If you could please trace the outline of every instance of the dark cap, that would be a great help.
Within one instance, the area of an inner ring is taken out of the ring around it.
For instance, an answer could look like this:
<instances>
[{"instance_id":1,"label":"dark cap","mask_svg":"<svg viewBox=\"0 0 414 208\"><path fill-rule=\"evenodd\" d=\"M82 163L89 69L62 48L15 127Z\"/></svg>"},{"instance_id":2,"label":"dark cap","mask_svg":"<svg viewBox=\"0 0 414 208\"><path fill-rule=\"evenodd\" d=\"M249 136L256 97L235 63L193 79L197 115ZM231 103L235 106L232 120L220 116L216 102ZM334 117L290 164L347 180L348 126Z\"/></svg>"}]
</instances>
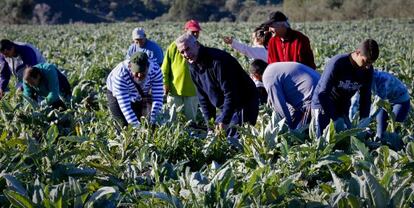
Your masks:
<instances>
[{"instance_id":1,"label":"dark cap","mask_svg":"<svg viewBox=\"0 0 414 208\"><path fill-rule=\"evenodd\" d=\"M137 73L135 72L142 73L140 72L145 72L147 68L149 63L148 61L148 57L146 53L141 52L137 52L133 54L130 59L130 63L131 67L130 66L131 71Z\"/></svg>"},{"instance_id":2,"label":"dark cap","mask_svg":"<svg viewBox=\"0 0 414 208\"><path fill-rule=\"evenodd\" d=\"M269 16L269 19L261 25L267 26L274 22L283 22L288 20L288 19L282 12L278 11L274 12L271 12Z\"/></svg>"}]
</instances>

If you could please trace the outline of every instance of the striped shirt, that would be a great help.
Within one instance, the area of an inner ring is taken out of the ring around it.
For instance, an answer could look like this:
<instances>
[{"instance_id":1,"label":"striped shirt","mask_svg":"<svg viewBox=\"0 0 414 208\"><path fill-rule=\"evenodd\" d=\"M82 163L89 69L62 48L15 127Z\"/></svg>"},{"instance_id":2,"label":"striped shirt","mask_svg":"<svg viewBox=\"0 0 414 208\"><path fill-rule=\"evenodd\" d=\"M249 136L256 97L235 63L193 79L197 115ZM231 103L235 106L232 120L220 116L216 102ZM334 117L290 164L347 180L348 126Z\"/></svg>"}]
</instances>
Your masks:
<instances>
[{"instance_id":1,"label":"striped shirt","mask_svg":"<svg viewBox=\"0 0 414 208\"><path fill-rule=\"evenodd\" d=\"M142 100L142 98L139 92L135 86L133 77L128 67L129 60L125 60L117 65L111 72L108 77L106 82L108 90L111 91L113 96L117 99L120 108L124 116L128 123L135 126L139 126L140 123L132 108L130 103ZM145 78L140 84L144 94L148 95L149 92L151 92L153 101L152 106L150 120L151 124L155 122L156 118L162 107L163 103L163 79L161 71L158 65L154 61L150 61L150 64L147 76Z\"/></svg>"}]
</instances>

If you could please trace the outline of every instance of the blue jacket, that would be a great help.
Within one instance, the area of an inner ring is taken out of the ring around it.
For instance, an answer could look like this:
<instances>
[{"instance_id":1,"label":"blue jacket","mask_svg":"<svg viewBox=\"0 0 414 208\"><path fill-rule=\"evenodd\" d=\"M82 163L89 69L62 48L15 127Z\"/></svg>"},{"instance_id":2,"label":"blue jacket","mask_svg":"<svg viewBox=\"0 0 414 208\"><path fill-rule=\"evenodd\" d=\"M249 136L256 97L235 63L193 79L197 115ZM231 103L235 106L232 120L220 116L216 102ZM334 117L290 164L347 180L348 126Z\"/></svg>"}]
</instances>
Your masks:
<instances>
[{"instance_id":1,"label":"blue jacket","mask_svg":"<svg viewBox=\"0 0 414 208\"><path fill-rule=\"evenodd\" d=\"M327 116L335 121L338 117L347 116L351 102L351 98L358 90L361 96L360 103L360 114L361 118L369 116L369 114L371 103L371 87L373 72L373 68L367 69L360 69L353 61L350 54L340 54L342 55L337 55L330 59L325 68L312 97L312 109L322 109Z\"/></svg>"},{"instance_id":2,"label":"blue jacket","mask_svg":"<svg viewBox=\"0 0 414 208\"><path fill-rule=\"evenodd\" d=\"M42 55L38 50L38 49L31 45L31 44L15 42L16 45L15 46L16 52L23 62L23 64L17 67L16 71L17 71L21 68L23 68L27 66L33 66L37 64L44 63L45 61L44 57Z\"/></svg>"},{"instance_id":3,"label":"blue jacket","mask_svg":"<svg viewBox=\"0 0 414 208\"><path fill-rule=\"evenodd\" d=\"M373 77L372 92L373 94L378 96L382 99L388 100L391 103L402 103L409 100L410 96L405 85L397 78L391 74L383 71L374 70Z\"/></svg>"},{"instance_id":4,"label":"blue jacket","mask_svg":"<svg viewBox=\"0 0 414 208\"><path fill-rule=\"evenodd\" d=\"M164 58L163 52L160 46L156 43L155 42L148 39L147 39L144 45L144 47L139 47L139 45L134 43L129 46L127 53L125 57L126 59L130 59L130 58L134 53L139 52L143 52L147 54L150 59L155 59L157 64L160 66L161 66Z\"/></svg>"},{"instance_id":5,"label":"blue jacket","mask_svg":"<svg viewBox=\"0 0 414 208\"><path fill-rule=\"evenodd\" d=\"M226 52L217 49L200 46L200 49L196 63L190 64L190 73L196 87L198 96L205 120L208 121L216 118L216 108L221 109L221 115L217 118L216 122L219 123L229 124L234 113L241 110L256 110L254 109L248 109L249 103L256 100L258 105L258 97L256 87L254 83L247 73L245 72L236 59Z\"/></svg>"}]
</instances>

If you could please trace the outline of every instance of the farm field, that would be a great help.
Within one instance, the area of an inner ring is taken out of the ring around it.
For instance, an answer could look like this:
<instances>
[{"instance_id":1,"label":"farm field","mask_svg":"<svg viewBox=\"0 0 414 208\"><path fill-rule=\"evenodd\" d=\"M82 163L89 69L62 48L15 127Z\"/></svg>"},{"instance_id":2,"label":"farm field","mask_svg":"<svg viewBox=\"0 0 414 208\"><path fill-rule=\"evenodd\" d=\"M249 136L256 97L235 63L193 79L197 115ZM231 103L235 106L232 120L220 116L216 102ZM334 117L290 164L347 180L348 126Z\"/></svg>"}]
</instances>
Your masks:
<instances>
[{"instance_id":1,"label":"farm field","mask_svg":"<svg viewBox=\"0 0 414 208\"><path fill-rule=\"evenodd\" d=\"M9 85L12 89L0 103L0 207L220 207L414 207L414 113L413 109L403 127L390 121L388 137L404 141L405 148L395 151L384 145L372 150L365 143L365 127L375 130L375 122L354 122L355 128L337 134L331 124L320 140L306 130L290 131L269 107L261 107L257 125L240 127L242 149L238 150L230 146L223 135L205 138L205 132L191 128L173 108L166 105L158 121L162 124L153 132L145 121L140 129L127 129L118 136L106 105L105 78L116 65L123 60L131 40L131 30L136 27L144 27L148 38L160 44L163 50L183 32L183 23L150 21L139 23L53 25L49 26L0 25L0 37L18 41L31 43L41 50L47 61L55 64L65 71L73 89L73 99L70 109L60 112L28 102L12 87L15 83L14 77ZM328 58L340 53L351 52L360 41L366 38L374 38L380 45L380 55L374 67L391 72L406 84L412 98L414 87L414 19L400 20L387 20L293 23L291 27L309 35L318 70L322 71ZM231 35L247 43L256 24L250 23L201 23L202 30L199 41L204 45L224 49L236 57L246 70L248 65L248 59L231 49L222 41L222 37ZM375 102L373 107L381 106L390 107L386 102Z\"/></svg>"}]
</instances>

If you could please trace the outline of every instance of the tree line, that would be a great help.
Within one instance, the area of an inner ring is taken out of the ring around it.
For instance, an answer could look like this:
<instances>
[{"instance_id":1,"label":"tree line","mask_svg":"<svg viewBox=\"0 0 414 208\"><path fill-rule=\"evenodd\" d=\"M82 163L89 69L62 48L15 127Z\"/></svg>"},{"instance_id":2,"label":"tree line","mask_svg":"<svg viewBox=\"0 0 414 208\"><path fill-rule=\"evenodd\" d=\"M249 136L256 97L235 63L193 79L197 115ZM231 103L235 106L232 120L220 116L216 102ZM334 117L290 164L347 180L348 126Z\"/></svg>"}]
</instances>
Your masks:
<instances>
[{"instance_id":1,"label":"tree line","mask_svg":"<svg viewBox=\"0 0 414 208\"><path fill-rule=\"evenodd\" d=\"M59 24L80 22L87 23L130 21L141 21L155 19L161 21L185 21L192 18L201 21L244 21L259 22L265 20L271 11L280 10L287 14L290 19L294 21L352 20L357 19L386 18L413 18L414 14L411 10L414 6L414 1L410 0L108 0L0 0L2 16L0 18L1 23L6 24Z\"/></svg>"}]
</instances>

